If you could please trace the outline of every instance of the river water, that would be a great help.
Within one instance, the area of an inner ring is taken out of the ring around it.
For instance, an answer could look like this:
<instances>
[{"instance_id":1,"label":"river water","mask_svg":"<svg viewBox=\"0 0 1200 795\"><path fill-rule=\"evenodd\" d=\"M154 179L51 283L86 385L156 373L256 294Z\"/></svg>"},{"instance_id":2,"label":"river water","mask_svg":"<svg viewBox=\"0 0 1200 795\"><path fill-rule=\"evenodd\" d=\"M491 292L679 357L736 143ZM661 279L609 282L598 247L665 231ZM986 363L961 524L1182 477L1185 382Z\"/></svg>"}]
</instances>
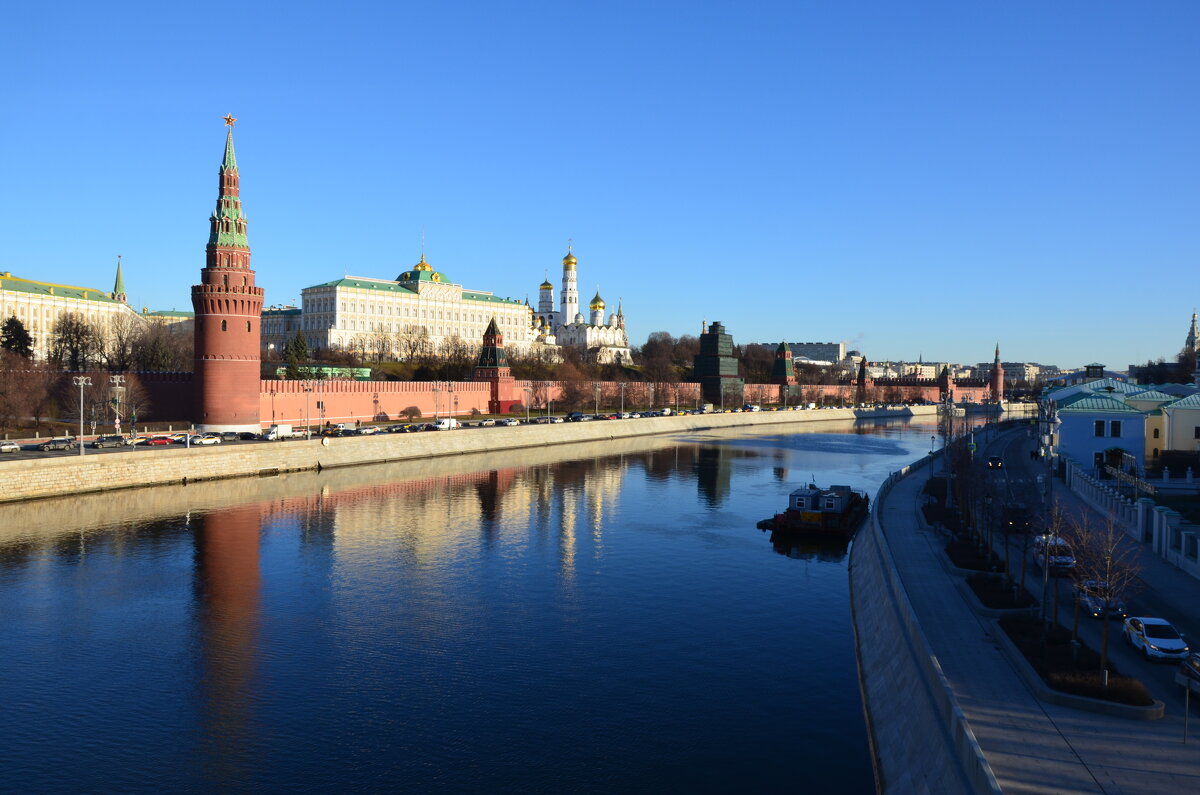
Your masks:
<instances>
[{"instance_id":1,"label":"river water","mask_svg":"<svg viewBox=\"0 0 1200 795\"><path fill-rule=\"evenodd\" d=\"M788 491L811 478L873 491L886 475L929 450L933 429L918 420L725 431L94 495L0 507L0 790L25 792L366 790L524 792L749 791L871 792L873 781L857 677L849 610L846 544L773 542L754 523L784 507Z\"/></svg>"}]
</instances>

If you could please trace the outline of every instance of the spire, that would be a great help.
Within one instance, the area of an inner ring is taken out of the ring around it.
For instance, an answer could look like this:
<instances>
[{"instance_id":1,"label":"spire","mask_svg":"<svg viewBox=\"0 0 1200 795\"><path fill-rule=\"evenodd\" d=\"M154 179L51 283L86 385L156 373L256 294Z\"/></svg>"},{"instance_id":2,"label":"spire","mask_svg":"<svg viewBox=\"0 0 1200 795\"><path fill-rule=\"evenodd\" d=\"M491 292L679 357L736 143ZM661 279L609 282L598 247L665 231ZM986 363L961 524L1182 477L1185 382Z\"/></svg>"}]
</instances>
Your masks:
<instances>
[{"instance_id":1,"label":"spire","mask_svg":"<svg viewBox=\"0 0 1200 795\"><path fill-rule=\"evenodd\" d=\"M224 156L222 166L222 170L237 170L237 166L232 133L232 124L227 134Z\"/></svg>"},{"instance_id":2,"label":"spire","mask_svg":"<svg viewBox=\"0 0 1200 795\"><path fill-rule=\"evenodd\" d=\"M122 302L126 302L126 292L123 279L121 260L121 255L117 256L117 265L116 274L113 291L113 298Z\"/></svg>"},{"instance_id":3,"label":"spire","mask_svg":"<svg viewBox=\"0 0 1200 795\"><path fill-rule=\"evenodd\" d=\"M995 349L995 362L1000 362L1000 354L999 345L997 341Z\"/></svg>"}]
</instances>

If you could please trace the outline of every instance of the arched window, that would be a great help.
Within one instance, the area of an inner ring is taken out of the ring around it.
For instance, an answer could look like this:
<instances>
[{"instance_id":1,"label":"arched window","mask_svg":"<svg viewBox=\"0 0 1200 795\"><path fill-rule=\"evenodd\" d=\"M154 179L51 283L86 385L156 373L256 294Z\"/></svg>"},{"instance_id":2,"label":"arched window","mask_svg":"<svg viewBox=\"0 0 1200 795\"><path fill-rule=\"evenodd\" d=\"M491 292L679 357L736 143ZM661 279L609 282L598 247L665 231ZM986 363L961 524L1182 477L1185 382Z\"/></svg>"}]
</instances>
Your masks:
<instances>
[{"instance_id":1,"label":"arched window","mask_svg":"<svg viewBox=\"0 0 1200 795\"><path fill-rule=\"evenodd\" d=\"M251 332L251 321L247 321L246 324L246 329L248 333Z\"/></svg>"},{"instance_id":2,"label":"arched window","mask_svg":"<svg viewBox=\"0 0 1200 795\"><path fill-rule=\"evenodd\" d=\"M227 331L227 321L222 319L221 324L221 330L223 331Z\"/></svg>"},{"instance_id":3,"label":"arched window","mask_svg":"<svg viewBox=\"0 0 1200 795\"><path fill-rule=\"evenodd\" d=\"M1160 429L1158 428L1154 428L1153 431L1153 438L1156 439L1160 438Z\"/></svg>"}]
</instances>

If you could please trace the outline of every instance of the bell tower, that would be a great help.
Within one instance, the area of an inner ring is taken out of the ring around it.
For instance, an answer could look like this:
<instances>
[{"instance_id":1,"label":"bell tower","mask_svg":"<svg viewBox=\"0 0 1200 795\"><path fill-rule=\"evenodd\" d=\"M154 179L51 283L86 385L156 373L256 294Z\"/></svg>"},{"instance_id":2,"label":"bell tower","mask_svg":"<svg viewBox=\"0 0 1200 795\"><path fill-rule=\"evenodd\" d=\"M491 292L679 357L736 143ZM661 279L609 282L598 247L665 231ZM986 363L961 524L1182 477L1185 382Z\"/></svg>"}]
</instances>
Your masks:
<instances>
[{"instance_id":1,"label":"bell tower","mask_svg":"<svg viewBox=\"0 0 1200 795\"><path fill-rule=\"evenodd\" d=\"M236 119L228 114L224 119L228 129L223 160L219 172L219 190L216 209L210 219L210 234L200 284L192 286L192 300L195 313L195 352L194 381L196 388L195 422L204 431L259 431L261 317L263 302L263 289L255 286L255 273L250 267L250 253L240 199L240 179L235 155L232 128Z\"/></svg>"}]
</instances>

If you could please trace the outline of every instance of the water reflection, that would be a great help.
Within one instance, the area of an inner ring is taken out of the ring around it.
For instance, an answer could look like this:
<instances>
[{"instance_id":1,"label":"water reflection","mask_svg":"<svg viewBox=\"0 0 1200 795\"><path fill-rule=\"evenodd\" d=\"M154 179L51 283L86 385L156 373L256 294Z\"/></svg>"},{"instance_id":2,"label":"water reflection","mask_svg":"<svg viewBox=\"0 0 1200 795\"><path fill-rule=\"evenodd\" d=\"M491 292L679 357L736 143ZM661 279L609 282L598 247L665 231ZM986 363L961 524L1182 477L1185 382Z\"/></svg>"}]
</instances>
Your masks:
<instances>
[{"instance_id":1,"label":"water reflection","mask_svg":"<svg viewBox=\"0 0 1200 795\"><path fill-rule=\"evenodd\" d=\"M0 751L0 766L22 765L32 789L101 789L129 782L97 767L92 780L67 779L61 759L84 735L73 704L88 703L90 757L117 760L135 783L153 780L164 789L240 789L270 781L270 788L387 789L400 780L412 789L559 791L568 780L606 790L676 788L683 780L714 789L783 789L800 766L813 772L813 790L868 790L871 784L848 622L844 542L769 536L775 554L821 564L798 567L773 555L755 534L754 521L779 509L789 490L815 472L866 489L915 456L894 426L867 433L727 433L531 450L101 495L0 507L0 600L11 661L0 686L0 732L16 738ZM64 616L82 628L100 677L66 699L60 690L82 667L55 660L76 638L45 638ZM762 670L804 670L811 681L781 692L760 687ZM166 726L180 754L151 762L146 753L120 760L121 750L154 747ZM829 619L815 647L805 634L777 631L816 613ZM769 740L786 732L796 737L797 756L781 766Z\"/></svg>"},{"instance_id":2,"label":"water reflection","mask_svg":"<svg viewBox=\"0 0 1200 795\"><path fill-rule=\"evenodd\" d=\"M775 553L786 557L799 560L814 560L831 563L840 563L846 559L850 543L849 539L841 539L808 535L791 531L782 531L774 530L769 532L769 540Z\"/></svg>"}]
</instances>

